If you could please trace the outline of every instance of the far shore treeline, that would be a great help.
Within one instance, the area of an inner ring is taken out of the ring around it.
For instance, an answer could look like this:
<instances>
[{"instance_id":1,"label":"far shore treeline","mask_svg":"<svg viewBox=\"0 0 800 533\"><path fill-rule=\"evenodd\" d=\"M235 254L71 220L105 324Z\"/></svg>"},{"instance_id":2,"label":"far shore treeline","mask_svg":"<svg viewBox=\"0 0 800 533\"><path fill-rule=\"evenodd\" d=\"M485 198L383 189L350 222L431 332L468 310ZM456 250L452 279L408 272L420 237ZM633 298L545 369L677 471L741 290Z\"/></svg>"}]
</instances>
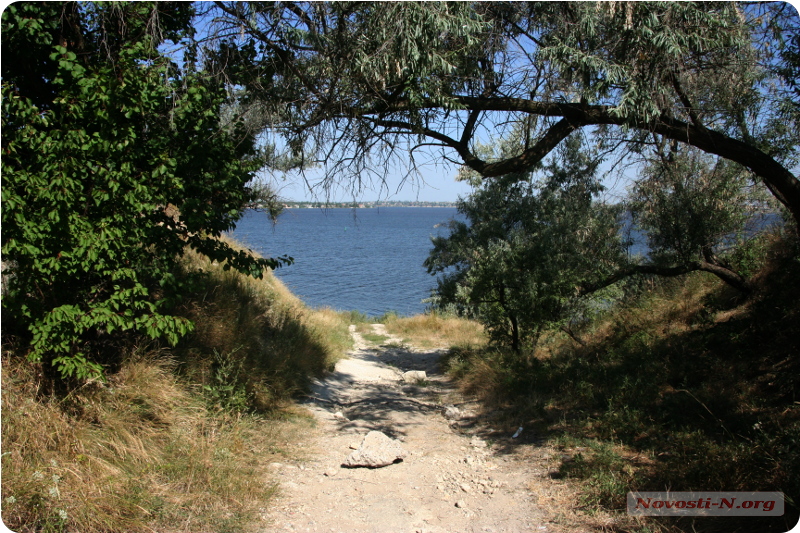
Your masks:
<instances>
[{"instance_id":1,"label":"far shore treeline","mask_svg":"<svg viewBox=\"0 0 800 533\"><path fill-rule=\"evenodd\" d=\"M393 201L389 200L340 202L310 201L294 201L286 200L282 202L283 207L287 209L294 208L367 208L390 207L441 207L452 208L456 207L456 202L452 201ZM256 205L257 209L263 206Z\"/></svg>"}]
</instances>

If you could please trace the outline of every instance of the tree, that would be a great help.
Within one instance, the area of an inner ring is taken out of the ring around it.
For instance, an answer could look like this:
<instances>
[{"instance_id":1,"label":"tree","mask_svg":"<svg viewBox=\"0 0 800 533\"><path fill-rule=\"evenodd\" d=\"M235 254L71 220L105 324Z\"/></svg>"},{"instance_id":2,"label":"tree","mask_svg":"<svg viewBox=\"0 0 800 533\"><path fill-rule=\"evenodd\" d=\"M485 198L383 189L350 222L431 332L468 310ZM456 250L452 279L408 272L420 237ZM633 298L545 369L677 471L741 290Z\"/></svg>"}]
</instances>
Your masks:
<instances>
[{"instance_id":1,"label":"tree","mask_svg":"<svg viewBox=\"0 0 800 533\"><path fill-rule=\"evenodd\" d=\"M733 270L729 264L718 256L721 247L740 236L753 213L752 206L763 205L748 185L748 175L739 167L727 161L711 157L699 151L686 148L664 155L652 161L644 170L642 178L634 185L629 205L635 221L647 234L653 273L658 273L657 266L663 266L665 273L687 272L693 270L702 270L713 273L730 285L743 292L749 292L749 284L745 278Z\"/></svg>"},{"instance_id":2,"label":"tree","mask_svg":"<svg viewBox=\"0 0 800 533\"><path fill-rule=\"evenodd\" d=\"M544 176L538 178L532 173L480 180L476 191L468 198L458 203L458 210L467 220L450 222L450 236L433 238L434 247L426 263L429 273L440 274L435 300L440 307L455 309L461 313L475 317L484 323L495 341L509 344L516 353L526 346L534 350L540 334L545 328L564 324L580 287L608 276L624 262L624 251L618 231L619 208L599 204L593 199L602 189L596 176L599 161L582 149L580 136L571 137L558 151L557 157L542 169ZM513 143L505 142L499 153L507 152Z\"/></svg>"},{"instance_id":3,"label":"tree","mask_svg":"<svg viewBox=\"0 0 800 533\"><path fill-rule=\"evenodd\" d=\"M116 362L115 347L128 332L174 342L192 329L189 321L163 312L178 291L173 273L178 255L188 246L239 270L259 276L264 268L279 266L280 260L257 260L233 250L216 238L232 227L252 194L246 186L259 162L252 136L244 135L234 122L222 129L219 111L228 98L224 88L193 66L191 52L182 71L157 48L166 39L176 42L191 36L191 4L152 2L117 4L19 2L7 7L2 14L2 202L2 249L4 265L4 336L20 335L31 360L49 362L65 377L100 377L103 363Z\"/></svg>"},{"instance_id":4,"label":"tree","mask_svg":"<svg viewBox=\"0 0 800 533\"><path fill-rule=\"evenodd\" d=\"M762 30L763 20L777 12L777 8L729 3L657 2L594 3L494 2L467 4L321 3L301 5L292 2L264 4L218 2L220 38L214 57L259 101L273 103L272 120L298 150L303 148L320 160L336 160L330 170L339 177L345 165L358 177L380 156L384 159L401 147L412 149L429 143L442 147L444 157L453 157L488 178L530 170L575 130L590 128L613 149L675 140L740 164L759 177L779 201L800 221L800 182L791 170L796 165L800 138L797 113L786 113L778 103L791 99L791 87L773 69L764 41L791 54L786 42ZM482 135L525 121L531 125L529 141L501 161L485 161L475 150ZM788 27L797 17L783 12L779 27Z\"/></svg>"}]
</instances>

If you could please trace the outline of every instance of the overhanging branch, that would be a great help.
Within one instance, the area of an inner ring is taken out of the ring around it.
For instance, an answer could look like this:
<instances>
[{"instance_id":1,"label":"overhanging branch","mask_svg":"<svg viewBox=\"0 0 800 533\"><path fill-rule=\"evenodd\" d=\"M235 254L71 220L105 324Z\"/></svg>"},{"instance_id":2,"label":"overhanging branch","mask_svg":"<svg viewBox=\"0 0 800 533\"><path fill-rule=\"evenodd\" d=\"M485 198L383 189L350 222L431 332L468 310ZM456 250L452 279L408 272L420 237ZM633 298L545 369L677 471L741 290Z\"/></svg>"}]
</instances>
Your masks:
<instances>
[{"instance_id":1,"label":"overhanging branch","mask_svg":"<svg viewBox=\"0 0 800 533\"><path fill-rule=\"evenodd\" d=\"M751 288L747 280L740 275L724 267L704 261L694 261L682 265L672 266L646 265L636 265L623 269L596 283L586 285L578 288L577 296L583 296L597 291L612 285L626 278L640 274L645 274L669 277L674 277L697 271L705 271L713 274L741 292L746 294L750 292Z\"/></svg>"}]
</instances>

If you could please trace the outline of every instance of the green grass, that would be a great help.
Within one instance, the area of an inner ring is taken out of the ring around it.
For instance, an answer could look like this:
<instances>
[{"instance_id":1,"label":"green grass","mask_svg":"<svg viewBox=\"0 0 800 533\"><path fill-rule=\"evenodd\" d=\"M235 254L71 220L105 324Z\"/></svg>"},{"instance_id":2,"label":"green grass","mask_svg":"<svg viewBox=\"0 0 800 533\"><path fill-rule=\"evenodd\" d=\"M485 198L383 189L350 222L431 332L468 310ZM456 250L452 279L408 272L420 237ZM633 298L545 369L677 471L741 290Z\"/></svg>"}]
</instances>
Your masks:
<instances>
[{"instance_id":1,"label":"green grass","mask_svg":"<svg viewBox=\"0 0 800 533\"><path fill-rule=\"evenodd\" d=\"M374 344L381 344L390 338L388 336L372 333L362 333L362 337L367 341Z\"/></svg>"}]
</instances>

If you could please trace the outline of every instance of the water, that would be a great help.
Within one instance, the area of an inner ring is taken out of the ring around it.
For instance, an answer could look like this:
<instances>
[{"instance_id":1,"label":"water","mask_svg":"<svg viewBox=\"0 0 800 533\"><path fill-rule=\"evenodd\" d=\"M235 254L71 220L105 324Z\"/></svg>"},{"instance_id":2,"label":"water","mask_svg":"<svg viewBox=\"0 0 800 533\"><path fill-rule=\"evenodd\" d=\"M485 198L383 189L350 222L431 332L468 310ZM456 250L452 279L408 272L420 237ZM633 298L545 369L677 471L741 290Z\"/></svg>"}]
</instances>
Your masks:
<instances>
[{"instance_id":1,"label":"water","mask_svg":"<svg viewBox=\"0 0 800 533\"><path fill-rule=\"evenodd\" d=\"M436 285L436 279L427 273L422 265L432 247L430 240L431 235L447 235L447 228L438 226L456 216L455 208L386 207L353 210L347 209L289 209L282 214L274 228L265 213L248 211L233 232L234 238L265 257L284 255L292 256L296 262L292 265L275 270L275 274L299 297L312 307L329 307L340 310L356 310L375 317L392 310L402 315L411 315L424 312L426 305L422 303ZM646 258L649 252L646 234L632 226L629 214L622 222L621 235L632 240L628 253ZM753 216L745 232L749 236L779 221L778 215Z\"/></svg>"},{"instance_id":2,"label":"water","mask_svg":"<svg viewBox=\"0 0 800 533\"><path fill-rule=\"evenodd\" d=\"M357 209L287 209L273 228L266 214L248 210L233 233L234 238L265 257L285 254L294 258L295 264L277 269L275 273L292 292L312 307L330 307L340 310L356 310L374 317L393 310L402 315L422 313L426 306L422 302L436 285L435 277L428 274L422 264L432 247L430 240L431 235L447 235L448 229L438 226L456 215L455 208L387 207Z\"/></svg>"}]
</instances>

